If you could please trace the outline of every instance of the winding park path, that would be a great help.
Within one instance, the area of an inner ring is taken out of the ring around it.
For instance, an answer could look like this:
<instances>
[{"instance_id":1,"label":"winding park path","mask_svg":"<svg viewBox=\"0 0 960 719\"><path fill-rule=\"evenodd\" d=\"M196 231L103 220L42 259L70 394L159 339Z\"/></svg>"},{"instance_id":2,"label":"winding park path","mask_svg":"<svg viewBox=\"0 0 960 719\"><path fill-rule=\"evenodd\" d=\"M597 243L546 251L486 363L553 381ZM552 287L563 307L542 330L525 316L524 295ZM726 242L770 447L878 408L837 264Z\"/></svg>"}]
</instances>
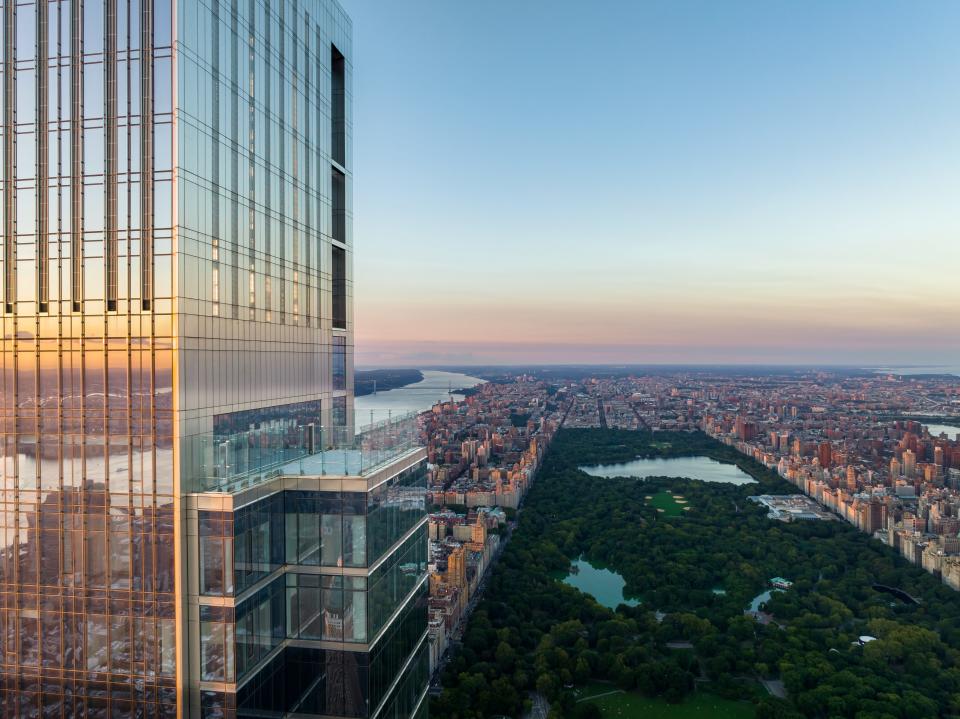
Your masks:
<instances>
[{"instance_id":1,"label":"winding park path","mask_svg":"<svg viewBox=\"0 0 960 719\"><path fill-rule=\"evenodd\" d=\"M626 692L621 689L617 689L609 691L602 693L593 695L576 700L576 703L579 703L587 701L591 701L599 698L613 695L618 694L622 694Z\"/></svg>"},{"instance_id":2,"label":"winding park path","mask_svg":"<svg viewBox=\"0 0 960 719\"><path fill-rule=\"evenodd\" d=\"M530 692L530 696L532 700L532 704L530 713L524 719L546 719L550 709L550 704L543 695L538 692Z\"/></svg>"},{"instance_id":3,"label":"winding park path","mask_svg":"<svg viewBox=\"0 0 960 719\"><path fill-rule=\"evenodd\" d=\"M771 695L782 699L786 698L786 690L782 680L769 680L760 678L759 680Z\"/></svg>"}]
</instances>

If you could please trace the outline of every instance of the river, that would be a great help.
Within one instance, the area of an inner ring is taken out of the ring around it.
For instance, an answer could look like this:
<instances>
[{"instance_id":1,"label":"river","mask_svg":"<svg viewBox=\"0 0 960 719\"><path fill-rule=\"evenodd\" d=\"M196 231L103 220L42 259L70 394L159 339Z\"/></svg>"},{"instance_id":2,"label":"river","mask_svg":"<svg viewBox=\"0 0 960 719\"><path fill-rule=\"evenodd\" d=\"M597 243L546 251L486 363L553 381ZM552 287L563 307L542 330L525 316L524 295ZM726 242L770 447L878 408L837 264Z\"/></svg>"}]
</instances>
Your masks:
<instances>
[{"instance_id":1,"label":"river","mask_svg":"<svg viewBox=\"0 0 960 719\"><path fill-rule=\"evenodd\" d=\"M470 388L477 386L486 380L460 373L434 370L422 370L423 380L403 387L355 398L356 427L361 427L380 420L414 411L418 412L428 410L439 401L462 400L464 396L455 392L451 395L451 390Z\"/></svg>"},{"instance_id":2,"label":"river","mask_svg":"<svg viewBox=\"0 0 960 719\"><path fill-rule=\"evenodd\" d=\"M940 375L953 375L960 376L960 366L952 365L934 365L921 366L891 367L873 368L874 372L880 374L890 374L916 376L933 374Z\"/></svg>"},{"instance_id":3,"label":"river","mask_svg":"<svg viewBox=\"0 0 960 719\"><path fill-rule=\"evenodd\" d=\"M930 424L925 426L927 426L928 430L933 437L937 437L942 433L946 433L950 439L954 439L960 432L960 426L937 424Z\"/></svg>"}]
</instances>

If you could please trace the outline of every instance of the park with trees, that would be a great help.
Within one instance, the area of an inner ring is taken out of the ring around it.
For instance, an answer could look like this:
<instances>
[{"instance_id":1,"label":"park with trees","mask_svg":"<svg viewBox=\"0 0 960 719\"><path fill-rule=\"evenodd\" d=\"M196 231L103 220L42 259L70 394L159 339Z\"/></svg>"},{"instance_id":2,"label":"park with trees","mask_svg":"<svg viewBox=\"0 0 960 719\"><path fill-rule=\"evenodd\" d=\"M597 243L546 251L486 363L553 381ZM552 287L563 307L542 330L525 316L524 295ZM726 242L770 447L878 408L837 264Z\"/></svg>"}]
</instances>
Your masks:
<instances>
[{"instance_id":1,"label":"park with trees","mask_svg":"<svg viewBox=\"0 0 960 719\"><path fill-rule=\"evenodd\" d=\"M568 429L559 432L528 495L511 540L492 572L485 594L470 619L461 645L442 673L443 693L431 701L432 716L453 719L526 715L534 696L549 701L551 717L597 718L606 713L603 703L584 699L583 688L599 684L677 707L677 718L696 699L713 696L741 707L740 716L882 719L960 716L960 596L889 548L842 521L781 522L769 519L764 508L746 499L752 495L796 492L771 470L701 433ZM757 481L746 485L662 477L642 479L592 477L578 468L585 464L627 461L640 457L682 457L701 456L736 464ZM638 606L607 607L559 580L580 556L617 572L625 579L624 595L641 600ZM778 575L794 582L790 590L774 592L764 606L766 623L743 611ZM689 510L663 513L647 497L680 494ZM875 584L896 587L921 600L919 605L875 589ZM767 686L782 686L783 699L768 691ZM862 646L857 639L864 634L877 638Z\"/></svg>"}]
</instances>

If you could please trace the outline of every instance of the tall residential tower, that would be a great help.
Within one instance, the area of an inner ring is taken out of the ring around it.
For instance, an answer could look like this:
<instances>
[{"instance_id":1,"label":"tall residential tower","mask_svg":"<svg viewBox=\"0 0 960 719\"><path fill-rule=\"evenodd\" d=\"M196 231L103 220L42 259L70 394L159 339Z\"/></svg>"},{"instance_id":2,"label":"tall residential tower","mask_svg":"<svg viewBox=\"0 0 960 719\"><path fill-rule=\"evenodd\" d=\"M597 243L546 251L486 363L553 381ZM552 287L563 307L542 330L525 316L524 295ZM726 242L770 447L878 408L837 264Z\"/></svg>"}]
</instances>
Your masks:
<instances>
[{"instance_id":1,"label":"tall residential tower","mask_svg":"<svg viewBox=\"0 0 960 719\"><path fill-rule=\"evenodd\" d=\"M425 462L413 418L394 419L355 434L352 402L351 24L335 0L1 0L2 73L0 309L2 313L0 575L0 715L7 717L223 717L244 716L405 717L426 712L426 575Z\"/></svg>"}]
</instances>

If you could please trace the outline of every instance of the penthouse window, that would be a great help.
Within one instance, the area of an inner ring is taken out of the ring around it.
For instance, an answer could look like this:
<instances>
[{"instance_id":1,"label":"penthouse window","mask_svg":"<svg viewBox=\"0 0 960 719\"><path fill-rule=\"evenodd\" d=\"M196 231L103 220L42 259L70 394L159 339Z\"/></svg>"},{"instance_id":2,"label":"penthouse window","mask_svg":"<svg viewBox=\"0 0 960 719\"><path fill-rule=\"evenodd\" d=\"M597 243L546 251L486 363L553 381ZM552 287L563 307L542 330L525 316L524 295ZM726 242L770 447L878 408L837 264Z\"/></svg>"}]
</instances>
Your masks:
<instances>
[{"instance_id":1,"label":"penthouse window","mask_svg":"<svg viewBox=\"0 0 960 719\"><path fill-rule=\"evenodd\" d=\"M335 46L331 45L331 155L334 162L338 163L341 167L345 167L346 141L345 94L345 64L344 57Z\"/></svg>"},{"instance_id":2,"label":"penthouse window","mask_svg":"<svg viewBox=\"0 0 960 719\"><path fill-rule=\"evenodd\" d=\"M342 247L332 246L332 323L334 328L341 329L346 329L346 252Z\"/></svg>"},{"instance_id":3,"label":"penthouse window","mask_svg":"<svg viewBox=\"0 0 960 719\"><path fill-rule=\"evenodd\" d=\"M331 199L332 215L332 236L334 240L342 244L347 244L346 231L346 179L344 174L333 167L331 171L331 179L332 195Z\"/></svg>"},{"instance_id":4,"label":"penthouse window","mask_svg":"<svg viewBox=\"0 0 960 719\"><path fill-rule=\"evenodd\" d=\"M346 390L347 371L346 364L346 338L341 336L332 337L332 388L335 390Z\"/></svg>"}]
</instances>

